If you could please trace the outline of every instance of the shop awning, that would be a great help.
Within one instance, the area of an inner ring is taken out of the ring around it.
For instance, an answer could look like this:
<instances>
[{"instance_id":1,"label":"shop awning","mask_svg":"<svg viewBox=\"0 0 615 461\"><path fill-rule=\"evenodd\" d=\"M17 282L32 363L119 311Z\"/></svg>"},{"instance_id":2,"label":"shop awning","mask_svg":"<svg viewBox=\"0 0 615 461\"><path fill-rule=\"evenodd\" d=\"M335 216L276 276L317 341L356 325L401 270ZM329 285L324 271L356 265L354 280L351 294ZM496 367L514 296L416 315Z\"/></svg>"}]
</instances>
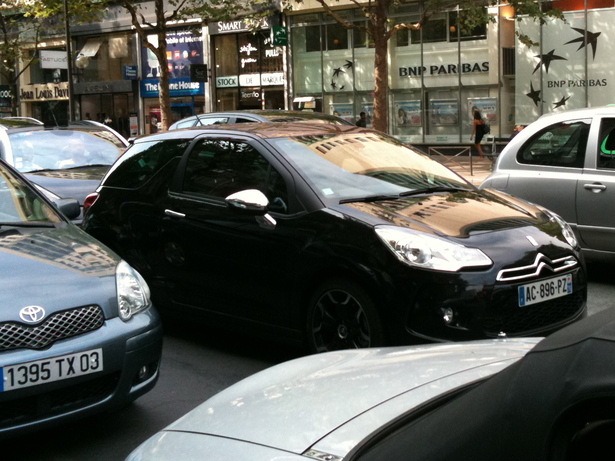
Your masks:
<instances>
[{"instance_id":1,"label":"shop awning","mask_svg":"<svg viewBox=\"0 0 615 461\"><path fill-rule=\"evenodd\" d=\"M94 57L97 53L103 41L103 37L98 37L96 38L92 38L88 39L83 47L79 53L78 56L90 57Z\"/></svg>"}]
</instances>

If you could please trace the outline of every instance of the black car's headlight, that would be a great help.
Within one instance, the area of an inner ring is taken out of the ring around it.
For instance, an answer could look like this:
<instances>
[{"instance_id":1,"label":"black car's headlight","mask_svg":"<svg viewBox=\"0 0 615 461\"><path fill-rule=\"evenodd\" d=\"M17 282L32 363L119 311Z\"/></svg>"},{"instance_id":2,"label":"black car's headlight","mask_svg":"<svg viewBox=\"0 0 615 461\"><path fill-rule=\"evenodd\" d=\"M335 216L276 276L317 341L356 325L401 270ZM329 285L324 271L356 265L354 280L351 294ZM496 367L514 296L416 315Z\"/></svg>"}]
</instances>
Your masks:
<instances>
[{"instance_id":1,"label":"black car's headlight","mask_svg":"<svg viewBox=\"0 0 615 461\"><path fill-rule=\"evenodd\" d=\"M562 218L557 214L543 207L539 207L548 217L550 221L556 223L560 226L562 235L568 244L575 248L578 246L578 242L571 226Z\"/></svg>"},{"instance_id":2,"label":"black car's headlight","mask_svg":"<svg viewBox=\"0 0 615 461\"><path fill-rule=\"evenodd\" d=\"M488 267L492 265L492 260L479 249L468 247L439 237L421 233L408 229L392 226L380 226L376 228L376 233L399 260L410 266L443 271L457 271L462 268L473 267Z\"/></svg>"},{"instance_id":3,"label":"black car's headlight","mask_svg":"<svg viewBox=\"0 0 615 461\"><path fill-rule=\"evenodd\" d=\"M149 287L141 275L128 264L124 261L121 261L116 268L116 282L119 312L119 316L123 321L127 321L134 315L147 309L151 306L150 293Z\"/></svg>"}]
</instances>

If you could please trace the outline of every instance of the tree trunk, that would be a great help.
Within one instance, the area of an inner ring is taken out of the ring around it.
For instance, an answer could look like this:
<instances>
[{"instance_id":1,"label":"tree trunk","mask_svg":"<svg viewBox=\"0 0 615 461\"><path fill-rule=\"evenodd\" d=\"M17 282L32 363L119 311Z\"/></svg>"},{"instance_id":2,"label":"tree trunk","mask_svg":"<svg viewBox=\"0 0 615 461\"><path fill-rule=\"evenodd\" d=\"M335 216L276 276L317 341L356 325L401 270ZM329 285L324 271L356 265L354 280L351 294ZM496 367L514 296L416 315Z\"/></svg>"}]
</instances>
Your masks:
<instances>
[{"instance_id":1,"label":"tree trunk","mask_svg":"<svg viewBox=\"0 0 615 461\"><path fill-rule=\"evenodd\" d=\"M169 88L169 73L166 52L166 33L163 31L158 34L159 43L158 48L159 53L157 57L159 61L160 67L159 86L158 84L161 121L160 119L162 132L167 130L171 120L171 112Z\"/></svg>"},{"instance_id":2,"label":"tree trunk","mask_svg":"<svg viewBox=\"0 0 615 461\"><path fill-rule=\"evenodd\" d=\"M372 32L371 36L374 42L375 63L374 74L373 113L372 124L374 129L384 132L388 132L388 109L387 104L388 82L388 53L387 18L385 2L378 2L377 7L371 19L370 27Z\"/></svg>"},{"instance_id":3,"label":"tree trunk","mask_svg":"<svg viewBox=\"0 0 615 461\"><path fill-rule=\"evenodd\" d=\"M169 69L168 69L166 36L167 28L165 14L165 7L164 0L155 0L155 13L157 20L157 36L158 38L157 55L160 67L159 86L159 99L161 115L161 130L166 132L171 120L171 113L169 89Z\"/></svg>"}]
</instances>

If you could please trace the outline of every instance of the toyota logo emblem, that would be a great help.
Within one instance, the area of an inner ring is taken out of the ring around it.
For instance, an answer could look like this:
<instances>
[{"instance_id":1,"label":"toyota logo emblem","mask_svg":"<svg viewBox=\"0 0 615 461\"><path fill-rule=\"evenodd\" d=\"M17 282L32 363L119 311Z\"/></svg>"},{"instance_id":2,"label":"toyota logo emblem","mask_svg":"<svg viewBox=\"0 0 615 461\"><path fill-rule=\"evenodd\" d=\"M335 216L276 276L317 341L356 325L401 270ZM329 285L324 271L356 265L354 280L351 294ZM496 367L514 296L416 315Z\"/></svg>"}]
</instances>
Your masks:
<instances>
[{"instance_id":1,"label":"toyota logo emblem","mask_svg":"<svg viewBox=\"0 0 615 461\"><path fill-rule=\"evenodd\" d=\"M28 306L20 309L19 315L22 320L27 323L35 323L41 321L45 316L45 311L42 307L36 306Z\"/></svg>"}]
</instances>

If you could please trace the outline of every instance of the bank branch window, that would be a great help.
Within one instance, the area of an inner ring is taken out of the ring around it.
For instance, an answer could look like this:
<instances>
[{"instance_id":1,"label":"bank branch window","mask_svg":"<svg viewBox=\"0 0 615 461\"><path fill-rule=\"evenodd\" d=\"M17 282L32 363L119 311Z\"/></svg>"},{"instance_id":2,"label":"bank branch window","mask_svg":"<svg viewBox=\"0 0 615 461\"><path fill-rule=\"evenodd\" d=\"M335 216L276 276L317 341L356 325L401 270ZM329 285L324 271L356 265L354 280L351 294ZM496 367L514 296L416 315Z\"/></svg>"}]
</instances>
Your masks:
<instances>
[{"instance_id":1,"label":"bank branch window","mask_svg":"<svg viewBox=\"0 0 615 461\"><path fill-rule=\"evenodd\" d=\"M523 164L583 168L590 125L590 120L576 120L578 121L560 123L551 126L541 131L527 142L517 154L517 160Z\"/></svg>"}]
</instances>

